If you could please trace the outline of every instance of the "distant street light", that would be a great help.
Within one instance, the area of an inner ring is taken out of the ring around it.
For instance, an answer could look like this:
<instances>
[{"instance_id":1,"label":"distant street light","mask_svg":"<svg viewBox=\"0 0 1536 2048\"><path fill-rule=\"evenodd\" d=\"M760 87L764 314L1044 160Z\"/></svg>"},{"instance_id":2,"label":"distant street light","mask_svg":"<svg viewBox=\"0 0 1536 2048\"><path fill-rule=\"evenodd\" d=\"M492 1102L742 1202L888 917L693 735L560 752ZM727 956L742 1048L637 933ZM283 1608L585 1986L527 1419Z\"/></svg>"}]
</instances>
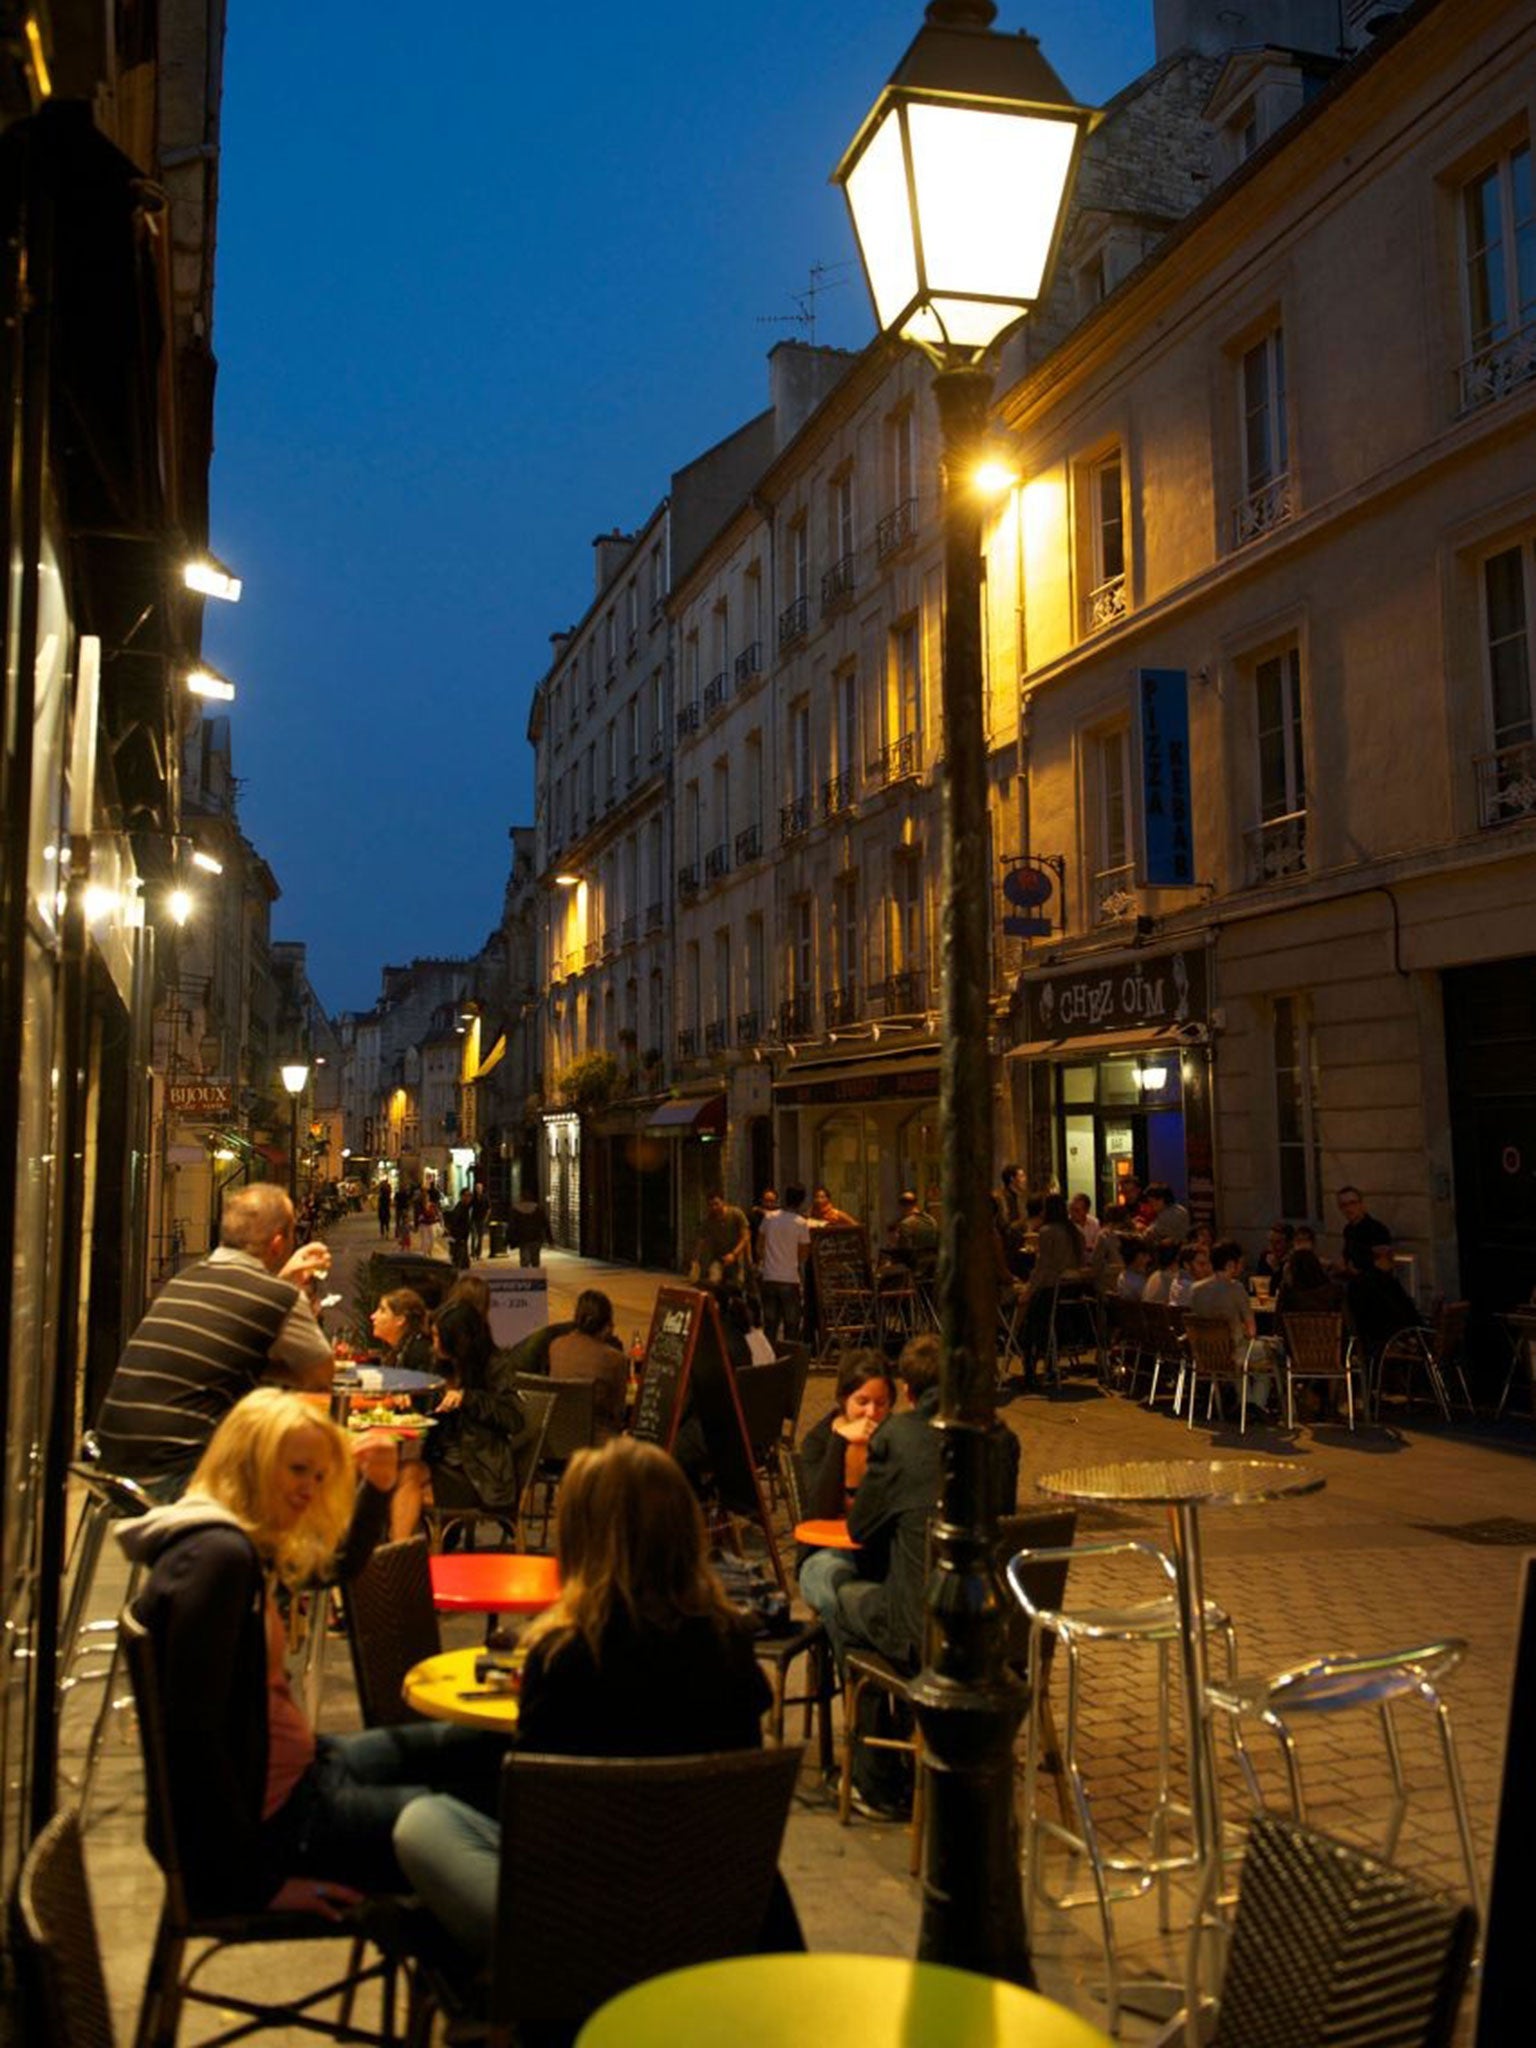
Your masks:
<instances>
[{"instance_id":1,"label":"distant street light","mask_svg":"<svg viewBox=\"0 0 1536 2048\"><path fill-rule=\"evenodd\" d=\"M298 1199L298 1131L299 1103L309 1079L309 1064L295 1061L283 1065L280 1070L283 1084L290 1097L290 1169L289 1186L290 1198L296 1208Z\"/></svg>"},{"instance_id":2,"label":"distant street light","mask_svg":"<svg viewBox=\"0 0 1536 2048\"><path fill-rule=\"evenodd\" d=\"M993 1462L996 1285L990 1186L993 1133L988 1041L990 904L980 596L983 495L973 480L985 454L992 375L979 366L986 351L1039 301L1049 280L1082 138L1096 117L1074 103L1031 37L991 34L992 0L932 0L921 29L833 175L847 198L869 287L884 333L919 348L931 360L943 439L944 597L942 652L943 779L942 1212L939 1306L944 1357L940 1417L944 1476L927 1607L934 1621L913 1695L924 1739L929 1795L919 1956L1031 1984L1013 1808L1013 1744L1026 1697L1004 1665L1004 1627L991 1556L997 1530Z\"/></svg>"}]
</instances>

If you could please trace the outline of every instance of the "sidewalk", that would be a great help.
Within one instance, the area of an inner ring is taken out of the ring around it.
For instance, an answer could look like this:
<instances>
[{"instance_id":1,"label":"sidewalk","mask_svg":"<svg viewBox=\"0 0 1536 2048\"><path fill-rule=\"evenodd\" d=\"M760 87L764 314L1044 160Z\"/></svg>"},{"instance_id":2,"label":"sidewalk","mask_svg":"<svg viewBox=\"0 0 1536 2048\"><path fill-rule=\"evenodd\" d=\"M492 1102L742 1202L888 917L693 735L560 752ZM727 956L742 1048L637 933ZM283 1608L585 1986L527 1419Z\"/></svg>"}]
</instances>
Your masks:
<instances>
[{"instance_id":1,"label":"sidewalk","mask_svg":"<svg viewBox=\"0 0 1536 2048\"><path fill-rule=\"evenodd\" d=\"M1296 1438L1250 1428L1241 1453L1294 1457L1327 1481L1320 1495L1248 1509L1211 1511L1201 1521L1208 1592L1233 1612L1245 1671L1275 1671L1324 1649L1396 1649L1454 1632L1472 1645L1448 1691L1485 1873L1501 1771L1519 1570L1527 1547L1536 1549L1536 1430L1518 1420L1499 1427L1423 1425L1406 1431L1303 1429ZM812 1948L912 1954L919 1916L919 1886L906 1876L906 1830L858 1819L845 1831L814 1770L807 1769L790 1822L783 1864ZM138 1761L126 1714L109 1736L86 1843L120 2039L130 2039L159 1897L158 1876L142 1848ZM1054 1399L1014 1400L1002 1414L1022 1440L1021 1506L1032 1500L1034 1477L1069 1464L1239 1453L1236 1431L1195 1430L1074 1381ZM1084 1757L1098 1817L1113 1842L1150 1803L1154 1771L1149 1716L1154 1671L1149 1660L1106 1649L1091 1669ZM1370 1843L1379 1824L1386 1773L1374 1717L1355 1713L1309 1733L1302 1762L1313 1824ZM1428 1717L1404 1711L1399 1719L1412 1798L1398 1859L1433 1883L1460 1889L1460 1861L1448 1797ZM1060 1914L1031 1902L1027 1911L1040 1988L1093 2018L1101 1966L1093 1913ZM659 1276L546 1252L552 1320L566 1314L581 1286L609 1292L621 1336L646 1325ZM1159 1936L1150 1899L1120 1908L1116 1921L1126 1976L1179 1968L1182 1943ZM345 1645L331 1643L321 1726L336 1730L357 1725ZM1079 1531L1166 1539L1161 1515L1084 1513ZM377 1244L371 1219L349 1220L333 1238L340 1267ZM244 1968L270 1982L287 1964L269 1953L226 1963L232 1984ZM830 1379L813 1375L801 1424L808 1427L830 1403ZM66 1757L80 1740L94 1691L65 1720ZM448 1642L476 1640L478 1623L458 1618L444 1628ZM112 1612L122 1581L99 1587L96 1611ZM1277 1760L1259 1748L1261 1775L1279 1793ZM1133 1590L1116 1566L1093 1590ZM1128 2016L1122 2037L1133 2042L1150 2030ZM185 2045L205 2037L189 2023Z\"/></svg>"}]
</instances>

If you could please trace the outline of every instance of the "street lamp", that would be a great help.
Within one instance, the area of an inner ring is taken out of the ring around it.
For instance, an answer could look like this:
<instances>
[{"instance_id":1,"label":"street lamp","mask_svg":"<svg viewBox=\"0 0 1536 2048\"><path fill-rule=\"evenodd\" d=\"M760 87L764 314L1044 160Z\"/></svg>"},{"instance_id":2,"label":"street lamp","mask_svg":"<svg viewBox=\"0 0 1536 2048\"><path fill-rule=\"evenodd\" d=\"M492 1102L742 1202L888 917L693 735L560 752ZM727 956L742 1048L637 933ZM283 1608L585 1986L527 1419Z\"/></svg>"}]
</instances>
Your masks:
<instances>
[{"instance_id":1,"label":"street lamp","mask_svg":"<svg viewBox=\"0 0 1536 2048\"><path fill-rule=\"evenodd\" d=\"M298 1200L298 1132L299 1104L309 1078L310 1067L307 1063L296 1061L283 1064L280 1071L283 1084L290 1097L290 1198L296 1209Z\"/></svg>"},{"instance_id":2,"label":"street lamp","mask_svg":"<svg viewBox=\"0 0 1536 2048\"><path fill-rule=\"evenodd\" d=\"M941 698L944 736L941 1075L943 1239L940 1262L942 1492L934 1538L926 1664L912 1687L930 1775L920 1956L1031 1985L1013 1809L1013 1744L1026 1699L1005 1665L1003 1620L991 1558L997 1511L993 1464L996 1287L988 1170L993 1147L989 1061L987 799L980 604L983 497L972 482L986 445L992 375L980 365L987 350L1038 303L1050 274L1082 138L1096 117L1075 104L1031 37L991 34L992 0L934 0L915 39L833 175L847 198L868 284L883 331L920 349L933 364L943 447L944 585Z\"/></svg>"}]
</instances>

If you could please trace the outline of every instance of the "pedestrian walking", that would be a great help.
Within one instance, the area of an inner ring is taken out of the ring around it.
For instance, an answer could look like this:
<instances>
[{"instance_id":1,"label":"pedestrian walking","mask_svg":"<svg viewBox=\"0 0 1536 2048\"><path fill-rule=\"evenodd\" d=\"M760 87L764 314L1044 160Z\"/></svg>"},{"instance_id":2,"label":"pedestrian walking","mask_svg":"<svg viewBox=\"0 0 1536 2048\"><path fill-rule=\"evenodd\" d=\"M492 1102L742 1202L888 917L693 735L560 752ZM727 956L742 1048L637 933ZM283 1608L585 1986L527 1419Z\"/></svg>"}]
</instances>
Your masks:
<instances>
[{"instance_id":1,"label":"pedestrian walking","mask_svg":"<svg viewBox=\"0 0 1536 2048\"><path fill-rule=\"evenodd\" d=\"M471 1259L478 1260L483 1256L484 1239L489 1219L489 1200L484 1181L476 1179L470 1199L469 1218L469 1252Z\"/></svg>"},{"instance_id":2,"label":"pedestrian walking","mask_svg":"<svg viewBox=\"0 0 1536 2048\"><path fill-rule=\"evenodd\" d=\"M782 1332L787 1341L799 1342L803 1321L802 1272L810 1250L810 1226L801 1212L805 1189L797 1185L788 1186L782 1208L774 1189L765 1190L762 1197L763 1219L759 1229L760 1270L759 1277L763 1327L769 1339L776 1345Z\"/></svg>"},{"instance_id":3,"label":"pedestrian walking","mask_svg":"<svg viewBox=\"0 0 1536 2048\"><path fill-rule=\"evenodd\" d=\"M390 1237L393 1205L392 1193L387 1180L381 1180L378 1185L376 1203L380 1238L386 1239Z\"/></svg>"}]
</instances>

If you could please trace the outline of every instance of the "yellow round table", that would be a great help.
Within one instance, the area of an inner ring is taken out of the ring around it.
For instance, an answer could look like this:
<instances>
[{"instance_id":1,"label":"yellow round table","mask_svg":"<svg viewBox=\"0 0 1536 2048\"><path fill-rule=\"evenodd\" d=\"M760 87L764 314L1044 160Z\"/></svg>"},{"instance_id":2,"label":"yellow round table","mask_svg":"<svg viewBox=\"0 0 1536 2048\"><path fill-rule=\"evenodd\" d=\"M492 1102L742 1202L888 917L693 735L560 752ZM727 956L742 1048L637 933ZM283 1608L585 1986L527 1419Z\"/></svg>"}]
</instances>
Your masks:
<instances>
[{"instance_id":1,"label":"yellow round table","mask_svg":"<svg viewBox=\"0 0 1536 2048\"><path fill-rule=\"evenodd\" d=\"M817 1953L744 1957L676 1971L642 1983L608 2002L589 2019L578 2037L577 2048L697 2048L728 2041L732 2048L801 2048L805 2042L857 2040L860 2048L1113 2048L1106 2034L1066 2008L1017 1986L943 1966L891 1957Z\"/></svg>"},{"instance_id":2,"label":"yellow round table","mask_svg":"<svg viewBox=\"0 0 1536 2048\"><path fill-rule=\"evenodd\" d=\"M440 1653L413 1666L402 1683L402 1696L408 1707L429 1718L452 1722L510 1735L516 1728L519 1711L518 1694L492 1689L475 1678L475 1664L482 1651L470 1648Z\"/></svg>"}]
</instances>

